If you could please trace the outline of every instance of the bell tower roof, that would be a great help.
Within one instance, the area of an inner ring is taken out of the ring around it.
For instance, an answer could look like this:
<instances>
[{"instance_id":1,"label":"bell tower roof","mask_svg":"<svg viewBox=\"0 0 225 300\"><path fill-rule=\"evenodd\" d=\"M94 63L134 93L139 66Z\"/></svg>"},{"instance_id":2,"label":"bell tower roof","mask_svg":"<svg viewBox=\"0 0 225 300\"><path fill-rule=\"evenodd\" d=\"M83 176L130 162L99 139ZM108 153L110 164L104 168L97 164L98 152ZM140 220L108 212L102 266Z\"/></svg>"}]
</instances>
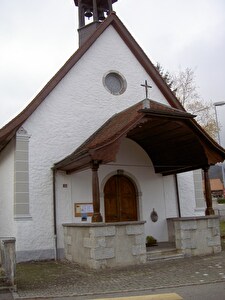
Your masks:
<instances>
[{"instance_id":1,"label":"bell tower roof","mask_svg":"<svg viewBox=\"0 0 225 300\"><path fill-rule=\"evenodd\" d=\"M113 11L112 6L113 3L117 2L117 0L74 0L75 6L78 6L79 22L79 26L78 30L79 36L79 46L81 46L96 29L100 23L104 21L111 12Z\"/></svg>"},{"instance_id":2,"label":"bell tower roof","mask_svg":"<svg viewBox=\"0 0 225 300\"><path fill-rule=\"evenodd\" d=\"M108 2L108 0L97 0L97 4L102 5L104 5L105 2ZM93 1L91 0L84 0L80 2L84 2L90 5L91 5ZM74 0L76 6L78 6L79 0ZM109 2L112 2L112 4L118 1L119 0L112 0Z\"/></svg>"}]
</instances>

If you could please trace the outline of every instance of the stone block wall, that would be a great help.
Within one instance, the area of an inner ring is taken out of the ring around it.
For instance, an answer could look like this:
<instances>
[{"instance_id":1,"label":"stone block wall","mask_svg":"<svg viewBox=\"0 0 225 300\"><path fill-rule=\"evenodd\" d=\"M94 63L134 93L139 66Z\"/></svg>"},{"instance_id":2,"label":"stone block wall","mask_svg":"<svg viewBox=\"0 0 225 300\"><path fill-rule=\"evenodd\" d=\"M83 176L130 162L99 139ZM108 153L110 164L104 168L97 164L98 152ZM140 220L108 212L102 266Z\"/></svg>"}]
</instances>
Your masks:
<instances>
[{"instance_id":1,"label":"stone block wall","mask_svg":"<svg viewBox=\"0 0 225 300\"><path fill-rule=\"evenodd\" d=\"M16 265L15 238L0 238L0 262L4 271L5 275L7 279L8 284L12 286L14 288L16 288L16 282L15 278L16 270Z\"/></svg>"},{"instance_id":2,"label":"stone block wall","mask_svg":"<svg viewBox=\"0 0 225 300\"><path fill-rule=\"evenodd\" d=\"M185 255L189 256L193 256L210 254L217 253L221 251L220 226L219 220L218 216L204 216L206 217L174 218L168 220L168 225L171 231L170 234L171 241L175 241L176 248L182 251Z\"/></svg>"},{"instance_id":3,"label":"stone block wall","mask_svg":"<svg viewBox=\"0 0 225 300\"><path fill-rule=\"evenodd\" d=\"M73 261L85 266L96 269L107 267L115 267L131 265L141 264L146 262L146 252L144 230L144 222L124 222L120 223L108 223L74 224L64 224L64 234L65 256L69 261Z\"/></svg>"},{"instance_id":4,"label":"stone block wall","mask_svg":"<svg viewBox=\"0 0 225 300\"><path fill-rule=\"evenodd\" d=\"M218 204L216 199L215 201L214 199L213 203L213 207L215 212L215 214L219 216L220 220L225 220L225 204Z\"/></svg>"}]
</instances>

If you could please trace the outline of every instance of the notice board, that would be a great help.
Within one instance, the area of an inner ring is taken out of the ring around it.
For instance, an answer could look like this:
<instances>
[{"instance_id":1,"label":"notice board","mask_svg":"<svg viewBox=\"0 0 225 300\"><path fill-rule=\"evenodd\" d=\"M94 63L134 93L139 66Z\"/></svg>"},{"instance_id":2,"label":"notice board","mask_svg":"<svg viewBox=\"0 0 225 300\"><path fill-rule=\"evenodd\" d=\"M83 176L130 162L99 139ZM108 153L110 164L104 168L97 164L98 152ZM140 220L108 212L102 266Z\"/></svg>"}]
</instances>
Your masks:
<instances>
[{"instance_id":1,"label":"notice board","mask_svg":"<svg viewBox=\"0 0 225 300\"><path fill-rule=\"evenodd\" d=\"M91 217L93 214L93 204L91 203L74 203L74 216L77 217L81 217L85 214L86 216Z\"/></svg>"}]
</instances>

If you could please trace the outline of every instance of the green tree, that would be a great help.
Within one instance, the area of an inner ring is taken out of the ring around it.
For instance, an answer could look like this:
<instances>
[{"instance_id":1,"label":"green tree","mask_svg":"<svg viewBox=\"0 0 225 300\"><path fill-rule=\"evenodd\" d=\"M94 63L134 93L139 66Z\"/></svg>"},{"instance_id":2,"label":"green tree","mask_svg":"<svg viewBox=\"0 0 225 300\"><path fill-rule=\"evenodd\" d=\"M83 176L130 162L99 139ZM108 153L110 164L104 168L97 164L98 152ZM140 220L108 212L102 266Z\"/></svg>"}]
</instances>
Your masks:
<instances>
[{"instance_id":1,"label":"green tree","mask_svg":"<svg viewBox=\"0 0 225 300\"><path fill-rule=\"evenodd\" d=\"M156 68L163 79L172 91L173 91L173 79L170 73L168 72L170 71L165 71L161 65L159 64L161 63L157 63L156 66Z\"/></svg>"}]
</instances>

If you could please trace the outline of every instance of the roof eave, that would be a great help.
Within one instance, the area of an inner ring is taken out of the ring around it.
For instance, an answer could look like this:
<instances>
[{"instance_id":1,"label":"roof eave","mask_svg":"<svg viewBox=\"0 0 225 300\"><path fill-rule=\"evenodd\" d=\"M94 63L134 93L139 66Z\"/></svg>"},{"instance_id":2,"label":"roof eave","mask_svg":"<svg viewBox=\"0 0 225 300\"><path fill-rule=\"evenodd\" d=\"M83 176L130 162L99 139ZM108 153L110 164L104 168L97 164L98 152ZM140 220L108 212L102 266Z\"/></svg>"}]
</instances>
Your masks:
<instances>
[{"instance_id":1,"label":"roof eave","mask_svg":"<svg viewBox=\"0 0 225 300\"><path fill-rule=\"evenodd\" d=\"M51 92L62 79L70 70L81 58L92 45L101 34L105 31L108 26L112 25L142 65L149 75L151 77L167 99L171 106L184 110L183 106L179 102L171 91L147 56L120 20L113 11L106 19L87 40L68 60L36 96L23 111L3 127L0 131L0 140L5 136L9 136L12 132L19 128Z\"/></svg>"}]
</instances>

